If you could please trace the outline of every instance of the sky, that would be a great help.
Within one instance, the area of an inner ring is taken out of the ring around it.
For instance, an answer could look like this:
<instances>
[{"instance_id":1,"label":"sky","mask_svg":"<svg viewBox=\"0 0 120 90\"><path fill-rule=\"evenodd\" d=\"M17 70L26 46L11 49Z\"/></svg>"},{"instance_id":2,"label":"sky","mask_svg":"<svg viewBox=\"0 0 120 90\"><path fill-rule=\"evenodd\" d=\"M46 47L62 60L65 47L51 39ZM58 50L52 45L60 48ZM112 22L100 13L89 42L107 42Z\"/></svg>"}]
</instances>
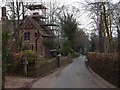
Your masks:
<instances>
[{"instance_id":1,"label":"sky","mask_svg":"<svg viewBox=\"0 0 120 90\"><path fill-rule=\"evenodd\" d=\"M66 4L72 4L76 6L77 7L79 7L81 8L82 11L82 4L83 4L85 4L85 1L89 1L92 2L97 1L101 1L99 0L57 0L59 1ZM87 16L88 14L83 12L86 12L84 11L80 13L83 15L79 18L80 22L80 23L82 26L82 28L86 28L87 29L91 28L91 26L89 26L89 24L91 21L91 19ZM120 1L120 0L108 0L112 2L112 3L116 3ZM80 5L79 3L80 6L77 5L79 4L76 4L76 2L82 3ZM50 0L46 0L48 1ZM103 1L105 0L101 0ZM55 0L53 0L53 1L54 1Z\"/></svg>"},{"instance_id":2,"label":"sky","mask_svg":"<svg viewBox=\"0 0 120 90\"><path fill-rule=\"evenodd\" d=\"M31 2L31 1L34 2L38 2L36 1L41 2L47 2L54 1L62 3L68 5L68 4L71 5L75 5L73 6L81 8L82 11L82 4L86 2L84 1L88 1L92 2L97 1L101 1L99 0L22 0L28 2L28 1ZM86 28L86 26L88 30L90 28L88 24L90 23L90 19L88 17L86 13L83 12L85 11L81 12L81 17L79 19L82 26L82 28ZM0 0L0 18L1 16L1 12L2 0ZM120 0L110 0L108 1L112 1L114 3L118 2L119 1L120 1ZM8 1L6 2L10 1L9 2L13 0L4 0L2 1ZM78 1L80 4L77 4Z\"/></svg>"}]
</instances>

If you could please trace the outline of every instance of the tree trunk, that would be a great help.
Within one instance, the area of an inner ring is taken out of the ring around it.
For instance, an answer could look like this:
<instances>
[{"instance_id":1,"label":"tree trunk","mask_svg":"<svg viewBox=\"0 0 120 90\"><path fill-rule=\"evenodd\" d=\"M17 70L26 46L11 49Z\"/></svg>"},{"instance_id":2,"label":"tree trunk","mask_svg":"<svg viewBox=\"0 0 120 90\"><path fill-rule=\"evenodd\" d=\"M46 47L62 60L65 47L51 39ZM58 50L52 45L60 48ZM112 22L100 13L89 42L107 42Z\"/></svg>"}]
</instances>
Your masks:
<instances>
[{"instance_id":1,"label":"tree trunk","mask_svg":"<svg viewBox=\"0 0 120 90\"><path fill-rule=\"evenodd\" d=\"M105 28L108 38L110 46L110 51L113 52L113 51L112 38L110 34L110 32L108 24L108 20L106 12L106 8L104 4L103 6L103 14L104 20Z\"/></svg>"},{"instance_id":2,"label":"tree trunk","mask_svg":"<svg viewBox=\"0 0 120 90\"><path fill-rule=\"evenodd\" d=\"M102 53L104 52L104 38L105 40L104 35L104 27L103 22L102 11L100 17L99 32L99 52Z\"/></svg>"}]
</instances>

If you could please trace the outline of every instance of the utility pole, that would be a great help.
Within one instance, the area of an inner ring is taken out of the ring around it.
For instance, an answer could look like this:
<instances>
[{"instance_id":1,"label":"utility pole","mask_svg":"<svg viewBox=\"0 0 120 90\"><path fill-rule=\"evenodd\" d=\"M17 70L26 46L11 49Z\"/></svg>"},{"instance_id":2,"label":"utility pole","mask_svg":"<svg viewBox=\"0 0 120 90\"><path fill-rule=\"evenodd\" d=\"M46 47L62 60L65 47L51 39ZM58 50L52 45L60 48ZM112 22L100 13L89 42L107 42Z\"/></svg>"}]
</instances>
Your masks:
<instances>
[{"instance_id":1,"label":"utility pole","mask_svg":"<svg viewBox=\"0 0 120 90\"><path fill-rule=\"evenodd\" d=\"M118 19L117 31L118 33L118 87L120 87L120 55L119 57L120 53L120 16Z\"/></svg>"},{"instance_id":2,"label":"utility pole","mask_svg":"<svg viewBox=\"0 0 120 90\"><path fill-rule=\"evenodd\" d=\"M120 54L120 18L119 16L118 21L117 29L118 35L118 51Z\"/></svg>"}]
</instances>

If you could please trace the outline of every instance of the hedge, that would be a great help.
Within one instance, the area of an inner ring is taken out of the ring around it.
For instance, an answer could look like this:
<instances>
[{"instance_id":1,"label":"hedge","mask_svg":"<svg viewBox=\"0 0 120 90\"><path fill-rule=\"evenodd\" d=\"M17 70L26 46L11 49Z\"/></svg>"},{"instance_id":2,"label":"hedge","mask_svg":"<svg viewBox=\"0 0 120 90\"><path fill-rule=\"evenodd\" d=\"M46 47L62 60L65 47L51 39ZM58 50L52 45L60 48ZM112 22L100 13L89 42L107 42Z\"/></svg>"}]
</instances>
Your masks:
<instances>
[{"instance_id":1,"label":"hedge","mask_svg":"<svg viewBox=\"0 0 120 90\"><path fill-rule=\"evenodd\" d=\"M50 59L41 57L41 58L34 60L34 63L30 63L30 61L27 66L28 70L28 77L34 77L43 76L43 75L52 71L60 66L64 66L72 62L72 59L77 57L80 55L77 53L73 53L73 54L66 56L67 57L61 56L58 62L58 57L57 57ZM11 58L11 61L15 61L15 63L16 61L15 66L11 67L14 69L10 69L8 73L7 71L7 75L19 75L21 76L22 75L23 77L24 73L24 66L21 62L23 54L24 56L23 52L20 53L16 55L17 54L13 55L10 55L14 57Z\"/></svg>"},{"instance_id":2,"label":"hedge","mask_svg":"<svg viewBox=\"0 0 120 90\"><path fill-rule=\"evenodd\" d=\"M48 73L59 67L58 65L58 61L57 58L54 58L50 60L37 60L37 61L34 65L30 66L28 66L28 76L36 77L44 75L47 73ZM60 57L60 61L59 62L60 66L64 66L72 62L72 57L70 56L66 56L68 57Z\"/></svg>"},{"instance_id":3,"label":"hedge","mask_svg":"<svg viewBox=\"0 0 120 90\"><path fill-rule=\"evenodd\" d=\"M120 79L119 81L120 76L119 73L120 69L118 64L120 63L120 60L117 59L119 59L118 55L119 57L118 53L101 53L89 52L88 54L87 52L88 63L92 70L94 71L101 76L106 80L118 87L120 87L119 84L120 86Z\"/></svg>"}]
</instances>

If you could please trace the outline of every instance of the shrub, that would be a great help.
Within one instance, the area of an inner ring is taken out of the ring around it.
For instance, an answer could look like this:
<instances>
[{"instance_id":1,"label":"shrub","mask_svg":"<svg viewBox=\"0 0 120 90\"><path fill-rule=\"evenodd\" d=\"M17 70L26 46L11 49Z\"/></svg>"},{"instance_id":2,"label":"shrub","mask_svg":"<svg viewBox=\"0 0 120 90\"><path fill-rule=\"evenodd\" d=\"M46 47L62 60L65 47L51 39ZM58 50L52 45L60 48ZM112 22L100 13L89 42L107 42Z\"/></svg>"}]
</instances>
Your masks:
<instances>
[{"instance_id":1,"label":"shrub","mask_svg":"<svg viewBox=\"0 0 120 90\"><path fill-rule=\"evenodd\" d=\"M63 55L67 56L68 54L73 52L71 45L71 43L69 42L65 42L63 45L61 52L63 53Z\"/></svg>"},{"instance_id":2,"label":"shrub","mask_svg":"<svg viewBox=\"0 0 120 90\"><path fill-rule=\"evenodd\" d=\"M9 58L6 62L6 66L7 68L6 69L8 73L14 74L18 74L19 72L19 74L23 73L23 67L22 62L24 61L28 61L29 64L28 65L30 66L34 64L36 59L36 57L35 52L34 52L30 50L24 50L26 51L22 51L18 53L11 53L7 54L10 56L8 56Z\"/></svg>"},{"instance_id":3,"label":"shrub","mask_svg":"<svg viewBox=\"0 0 120 90\"><path fill-rule=\"evenodd\" d=\"M25 50L23 53L22 57L22 61L28 61L29 63L33 63L34 62L35 64L35 53L31 50Z\"/></svg>"},{"instance_id":4,"label":"shrub","mask_svg":"<svg viewBox=\"0 0 120 90\"><path fill-rule=\"evenodd\" d=\"M5 61L6 63L5 62L6 68L6 73L13 71L15 71L16 68L18 63L16 61L13 55L14 54L8 53L8 57L10 58Z\"/></svg>"}]
</instances>

